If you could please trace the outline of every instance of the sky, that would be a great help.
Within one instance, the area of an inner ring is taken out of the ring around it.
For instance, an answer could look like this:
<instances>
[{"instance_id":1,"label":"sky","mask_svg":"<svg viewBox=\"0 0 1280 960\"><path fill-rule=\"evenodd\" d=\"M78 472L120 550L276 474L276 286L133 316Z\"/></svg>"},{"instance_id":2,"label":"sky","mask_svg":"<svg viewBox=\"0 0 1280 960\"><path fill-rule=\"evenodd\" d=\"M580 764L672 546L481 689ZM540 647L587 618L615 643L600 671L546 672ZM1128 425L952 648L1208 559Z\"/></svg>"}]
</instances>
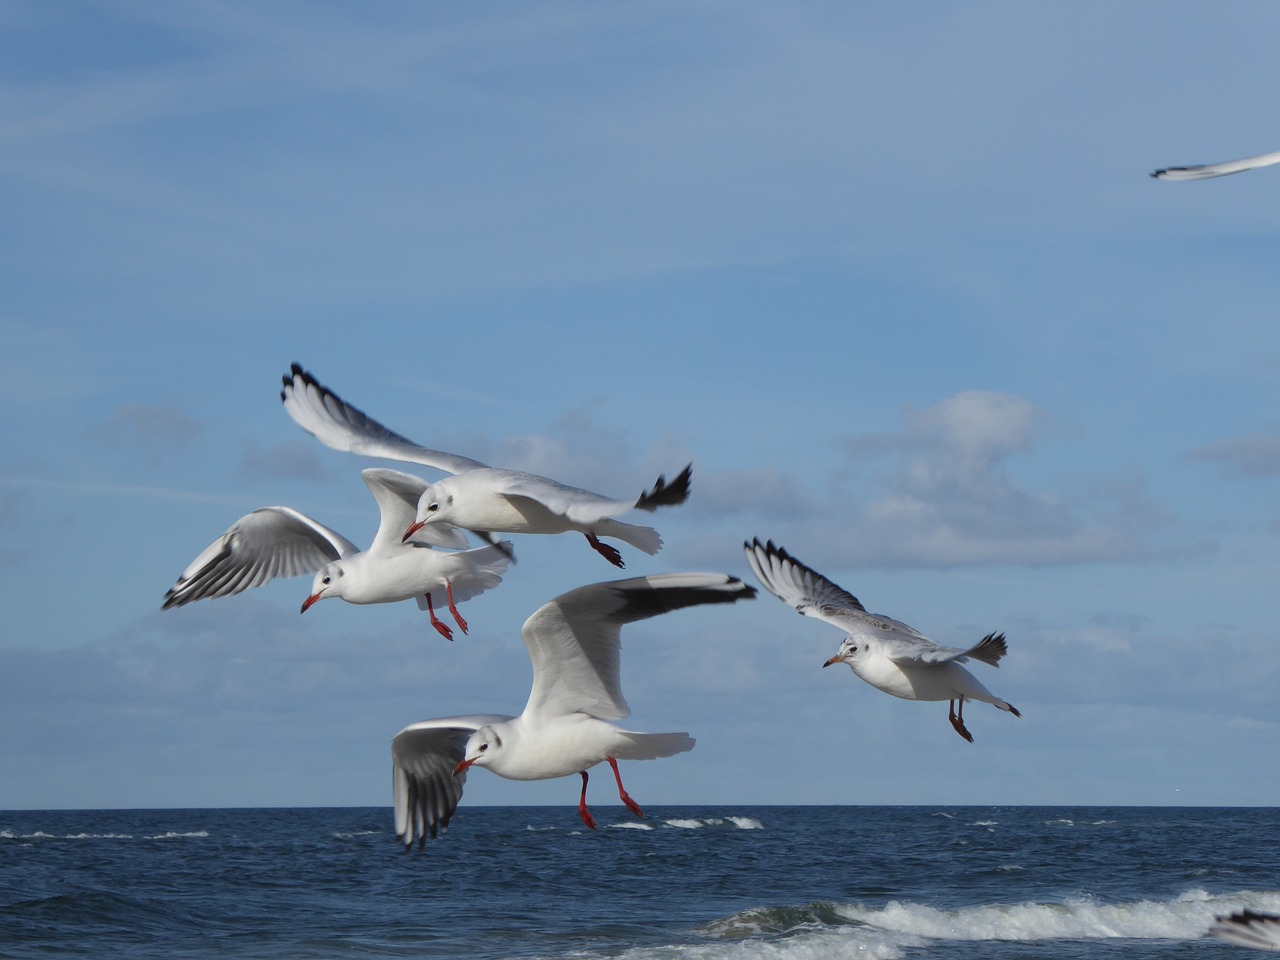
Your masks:
<instances>
[{"instance_id":1,"label":"sky","mask_svg":"<svg viewBox=\"0 0 1280 960\"><path fill-rule=\"evenodd\" d=\"M1152 169L1279 150L1280 8L1273 3L708 2L422 4L179 0L0 4L0 623L0 809L390 804L390 738L404 726L433 716L521 711L531 680L519 626L557 593L619 576L702 569L750 578L741 543L770 538L880 611L954 646L1003 630L1010 650L998 671L976 662L972 672L1023 716L970 704L971 746L950 730L944 704L897 701L825 662L842 636L763 593L747 604L676 612L623 631L623 678L634 730L691 732L697 748L673 759L622 765L629 792L642 804L1274 804L1280 801L1280 590L1280 272L1280 169L1182 184L1150 179ZM521 537L503 585L463 606L472 632L446 643L411 602L362 608L328 600L299 615L310 577L162 612L162 596L190 561L239 517L262 505L291 505L365 546L378 524L360 469L388 465L323 448L283 413L277 391L292 361L385 424L421 444L625 498L693 463L691 500L649 516L667 544L655 558L626 547L622 575L574 536ZM577 779L514 784L480 771L467 780L466 804L576 803ZM616 803L608 773L592 780L593 805Z\"/></svg>"}]
</instances>

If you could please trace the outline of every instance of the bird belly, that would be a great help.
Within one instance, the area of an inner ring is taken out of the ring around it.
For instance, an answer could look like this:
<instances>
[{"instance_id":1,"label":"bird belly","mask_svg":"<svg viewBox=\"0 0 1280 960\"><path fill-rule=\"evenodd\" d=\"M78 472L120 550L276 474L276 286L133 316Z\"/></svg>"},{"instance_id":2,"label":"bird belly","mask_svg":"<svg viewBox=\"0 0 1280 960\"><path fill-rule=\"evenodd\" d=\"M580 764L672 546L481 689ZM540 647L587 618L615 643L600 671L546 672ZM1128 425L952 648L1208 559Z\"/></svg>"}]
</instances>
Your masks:
<instances>
[{"instance_id":1,"label":"bird belly","mask_svg":"<svg viewBox=\"0 0 1280 960\"><path fill-rule=\"evenodd\" d=\"M358 580L351 577L351 582L345 585L343 599L355 604L389 603L414 598L440 586L440 579L434 568L439 555L425 548L412 547L369 558L371 562L363 566Z\"/></svg>"},{"instance_id":2,"label":"bird belly","mask_svg":"<svg viewBox=\"0 0 1280 960\"><path fill-rule=\"evenodd\" d=\"M853 667L855 672L864 680L886 693L903 699L926 701L950 700L962 696L970 696L979 692L990 696L968 671L954 663L931 664L915 663L900 665L884 657L878 657Z\"/></svg>"},{"instance_id":3,"label":"bird belly","mask_svg":"<svg viewBox=\"0 0 1280 960\"><path fill-rule=\"evenodd\" d=\"M516 755L504 755L501 769L492 765L493 771L509 779L522 780L548 779L577 774L604 760L617 738L616 727L585 715L578 714L557 718L554 722L533 727L524 727L521 732L521 748Z\"/></svg>"}]
</instances>

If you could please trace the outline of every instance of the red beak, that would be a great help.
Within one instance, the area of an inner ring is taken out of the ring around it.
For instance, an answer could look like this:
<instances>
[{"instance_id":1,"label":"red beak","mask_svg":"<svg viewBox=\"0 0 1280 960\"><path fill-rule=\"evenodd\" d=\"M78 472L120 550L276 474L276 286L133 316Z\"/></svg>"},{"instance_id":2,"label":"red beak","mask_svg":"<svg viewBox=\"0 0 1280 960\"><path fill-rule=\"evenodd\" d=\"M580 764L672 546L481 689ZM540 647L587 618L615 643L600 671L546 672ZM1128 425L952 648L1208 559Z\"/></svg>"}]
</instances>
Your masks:
<instances>
[{"instance_id":1,"label":"red beak","mask_svg":"<svg viewBox=\"0 0 1280 960\"><path fill-rule=\"evenodd\" d=\"M464 772L475 762L475 758L469 760L463 759L454 769L452 775L455 777Z\"/></svg>"},{"instance_id":2,"label":"red beak","mask_svg":"<svg viewBox=\"0 0 1280 960\"><path fill-rule=\"evenodd\" d=\"M426 521L418 521L410 525L405 532L402 538L402 542L406 542L425 525Z\"/></svg>"},{"instance_id":3,"label":"red beak","mask_svg":"<svg viewBox=\"0 0 1280 960\"><path fill-rule=\"evenodd\" d=\"M310 606L311 606L322 597L322 592L320 593L312 594L305 599L301 606L300 613L305 613Z\"/></svg>"}]
</instances>

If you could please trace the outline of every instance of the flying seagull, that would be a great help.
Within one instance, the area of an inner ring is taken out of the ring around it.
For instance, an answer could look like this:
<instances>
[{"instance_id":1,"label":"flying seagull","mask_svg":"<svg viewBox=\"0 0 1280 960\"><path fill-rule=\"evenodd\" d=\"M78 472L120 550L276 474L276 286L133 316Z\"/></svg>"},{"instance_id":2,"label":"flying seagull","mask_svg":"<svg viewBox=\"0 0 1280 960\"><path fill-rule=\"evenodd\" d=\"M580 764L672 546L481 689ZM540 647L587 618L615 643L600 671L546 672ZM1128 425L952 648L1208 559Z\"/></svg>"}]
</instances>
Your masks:
<instances>
[{"instance_id":1,"label":"flying seagull","mask_svg":"<svg viewBox=\"0 0 1280 960\"><path fill-rule=\"evenodd\" d=\"M230 596L266 583L276 577L292 577L314 572L312 590L300 608L302 613L320 599L338 597L358 605L414 599L429 613L433 627L447 639L452 639L452 629L436 616L435 603L445 603L459 628L466 634L468 626L455 605L498 585L511 559L510 543L449 552L436 551L427 542L402 542L402 532L427 484L416 476L384 468L369 468L360 474L380 507L381 523L370 548L363 551L347 538L297 510L283 506L263 507L240 518L191 562L165 596L163 610L202 599ZM438 546L466 547L462 531L444 525L431 536Z\"/></svg>"},{"instance_id":2,"label":"flying seagull","mask_svg":"<svg viewBox=\"0 0 1280 960\"><path fill-rule=\"evenodd\" d=\"M1225 941L1238 945L1276 951L1280 951L1280 916L1245 909L1232 915L1215 917L1216 923L1210 928L1209 933Z\"/></svg>"},{"instance_id":3,"label":"flying seagull","mask_svg":"<svg viewBox=\"0 0 1280 960\"><path fill-rule=\"evenodd\" d=\"M1280 151L1247 158L1215 164L1197 165L1164 168L1153 171L1150 175L1154 178L1168 180L1194 180L1218 177L1272 165L1280 163Z\"/></svg>"},{"instance_id":4,"label":"flying seagull","mask_svg":"<svg viewBox=\"0 0 1280 960\"><path fill-rule=\"evenodd\" d=\"M289 415L304 429L326 445L342 451L421 464L452 474L426 487L413 518L402 533L407 538L431 524L446 523L476 532L550 534L572 531L582 532L592 547L616 567L626 566L616 548L600 541L600 536L621 540L652 556L661 549L662 539L655 529L623 522L614 518L632 509L649 511L685 502L690 492L691 464L669 483L661 475L653 487L633 500L612 499L544 477L518 471L495 468L467 457L426 449L393 432L343 400L295 363L283 381L282 400Z\"/></svg>"},{"instance_id":5,"label":"flying seagull","mask_svg":"<svg viewBox=\"0 0 1280 960\"><path fill-rule=\"evenodd\" d=\"M1018 717L1021 713L1010 704L994 696L962 664L972 658L996 666L1007 651L1004 634L991 633L968 649L941 646L906 624L883 615L870 613L856 597L791 556L785 549L755 539L744 544L747 560L763 587L803 615L816 618L847 632L837 653L822 665L846 662L857 676L886 693L908 700L949 701L949 720L957 733L971 743L973 738L962 720L965 700L983 700Z\"/></svg>"},{"instance_id":6,"label":"flying seagull","mask_svg":"<svg viewBox=\"0 0 1280 960\"><path fill-rule=\"evenodd\" d=\"M566 592L539 608L523 625L522 636L534 669L529 699L520 716L485 714L430 719L405 727L392 741L394 800L397 835L407 848L447 827L458 805L468 769L481 766L509 780L537 780L580 774L579 816L587 827L595 830L595 822L585 802L589 768L604 761L612 768L621 801L638 817L644 813L623 787L617 761L668 757L692 749L695 741L686 733L641 733L624 730L612 723L631 714L620 685L621 627L626 624L694 605L735 602L753 597L757 591L736 578L720 574L677 573L595 584Z\"/></svg>"}]
</instances>

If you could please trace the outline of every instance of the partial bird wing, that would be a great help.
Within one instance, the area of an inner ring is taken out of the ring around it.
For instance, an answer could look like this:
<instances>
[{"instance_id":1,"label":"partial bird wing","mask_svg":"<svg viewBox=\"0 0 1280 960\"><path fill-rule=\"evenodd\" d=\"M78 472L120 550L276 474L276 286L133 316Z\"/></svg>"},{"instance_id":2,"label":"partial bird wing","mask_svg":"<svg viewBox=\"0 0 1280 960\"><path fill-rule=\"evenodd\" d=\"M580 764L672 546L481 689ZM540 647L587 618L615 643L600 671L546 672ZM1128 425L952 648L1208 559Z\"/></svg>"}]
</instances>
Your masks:
<instances>
[{"instance_id":1,"label":"partial bird wing","mask_svg":"<svg viewBox=\"0 0 1280 960\"><path fill-rule=\"evenodd\" d=\"M753 597L756 591L736 578L721 574L686 573L651 576L589 585L562 594L538 609L525 623L521 632L533 666L533 684L525 713L558 716L580 711L604 720L620 720L631 713L620 686L621 625L691 606L715 603L730 603Z\"/></svg>"},{"instance_id":2,"label":"partial bird wing","mask_svg":"<svg viewBox=\"0 0 1280 960\"><path fill-rule=\"evenodd\" d=\"M392 740L394 812L397 836L408 849L416 840L421 848L428 837L435 838L440 830L445 830L462 796L466 775L465 771L454 776L453 771L464 758L465 744L473 732L488 724L512 719L504 715L474 715L432 719L413 724L400 731Z\"/></svg>"},{"instance_id":3,"label":"partial bird wing","mask_svg":"<svg viewBox=\"0 0 1280 960\"><path fill-rule=\"evenodd\" d=\"M933 664L952 662L963 663L972 658L980 660L995 667L999 667L999 660L1008 652L1004 633L990 633L972 647L967 649L940 645L926 638L896 636L891 638L881 638L880 651L889 659L898 663L915 662Z\"/></svg>"},{"instance_id":4,"label":"partial bird wing","mask_svg":"<svg viewBox=\"0 0 1280 960\"><path fill-rule=\"evenodd\" d=\"M690 492L691 468L689 464L670 484L661 475L650 490L645 491L635 500L612 499L593 492L567 485L545 477L518 471L496 470L491 471L495 492L510 498L523 497L537 502L555 514L566 517L576 523L590 523L620 515L633 509L652 511L661 507L678 505L686 500Z\"/></svg>"},{"instance_id":5,"label":"partial bird wing","mask_svg":"<svg viewBox=\"0 0 1280 960\"><path fill-rule=\"evenodd\" d=\"M343 536L290 507L271 506L258 509L236 521L229 529L196 557L165 595L163 610L201 599L229 596L264 584L276 577L292 577L316 572L331 561L360 552L359 548Z\"/></svg>"},{"instance_id":6,"label":"partial bird wing","mask_svg":"<svg viewBox=\"0 0 1280 960\"><path fill-rule=\"evenodd\" d=\"M1247 909L1230 915L1217 917L1214 925L1210 928L1209 933L1223 940L1242 946L1280 951L1280 916L1252 911Z\"/></svg>"},{"instance_id":7,"label":"partial bird wing","mask_svg":"<svg viewBox=\"0 0 1280 960\"><path fill-rule=\"evenodd\" d=\"M907 625L883 616L870 614L856 597L821 574L796 559L784 548L776 546L771 540L763 544L757 538L743 544L746 558L756 576L767 590L803 615L819 619L851 634L865 634L870 630L880 632L901 633L926 639Z\"/></svg>"},{"instance_id":8,"label":"partial bird wing","mask_svg":"<svg viewBox=\"0 0 1280 960\"><path fill-rule=\"evenodd\" d=\"M481 462L457 455L424 448L385 427L339 397L294 362L291 367L291 374L284 376L281 396L285 409L297 424L330 448L362 455L422 464L453 474L486 466Z\"/></svg>"},{"instance_id":9,"label":"partial bird wing","mask_svg":"<svg viewBox=\"0 0 1280 960\"><path fill-rule=\"evenodd\" d=\"M381 516L379 527L370 550L403 549L402 538L405 529L415 521L419 497L428 485L425 480L404 472L387 468L367 468L360 473L378 505ZM454 549L465 549L468 544L464 532L448 523L427 524L418 530L411 539L419 543Z\"/></svg>"},{"instance_id":10,"label":"partial bird wing","mask_svg":"<svg viewBox=\"0 0 1280 960\"><path fill-rule=\"evenodd\" d=\"M1167 180L1192 180L1214 178L1280 163L1280 152L1274 152L1222 163L1164 168L1152 172L1151 177Z\"/></svg>"}]
</instances>

